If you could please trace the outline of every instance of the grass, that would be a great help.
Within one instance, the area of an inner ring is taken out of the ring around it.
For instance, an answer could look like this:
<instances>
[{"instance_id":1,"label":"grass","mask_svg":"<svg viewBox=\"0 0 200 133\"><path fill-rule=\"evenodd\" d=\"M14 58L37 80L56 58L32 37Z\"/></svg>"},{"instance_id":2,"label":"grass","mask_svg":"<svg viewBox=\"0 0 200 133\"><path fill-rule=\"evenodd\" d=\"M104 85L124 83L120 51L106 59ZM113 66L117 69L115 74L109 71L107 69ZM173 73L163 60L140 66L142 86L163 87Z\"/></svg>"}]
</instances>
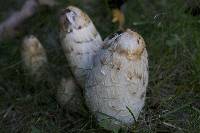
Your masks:
<instances>
[{"instance_id":1,"label":"grass","mask_svg":"<svg viewBox=\"0 0 200 133\"><path fill-rule=\"evenodd\" d=\"M186 6L183 0L152 0L151 2L146 0L137 0L133 1L129 0L127 6L125 13L126 17L126 26L140 33L145 39L149 56L149 67L150 75L146 101L146 105L138 121L134 126L132 132L144 133L167 132L178 132L198 133L200 129L200 64L200 16L195 17L185 12ZM70 132L92 133L107 132L96 125L92 115L84 116L75 116L76 120L69 119L63 110L58 104L55 98L56 87L48 76L38 83L33 81L22 68L20 53L21 38L28 34L34 34L39 38L46 49L48 53L48 58L50 63L50 67L53 71L54 76L58 81L61 76L68 76L68 71L67 63L58 40L58 25L57 18L59 10L67 5L71 4L76 5L87 12L95 24L104 39L109 34L117 30L117 26L111 23L111 18L110 11L105 5L104 1L93 1L87 4L83 1L75 0L59 0L60 5L52 9L42 7L38 13L24 23L16 38L12 39L7 39L0 43L0 132L16 132L25 133L29 132L34 133L53 132L51 133ZM11 9L19 9L20 4L13 0L8 0L0 3L5 5L0 8L0 20L3 20Z\"/></svg>"}]
</instances>

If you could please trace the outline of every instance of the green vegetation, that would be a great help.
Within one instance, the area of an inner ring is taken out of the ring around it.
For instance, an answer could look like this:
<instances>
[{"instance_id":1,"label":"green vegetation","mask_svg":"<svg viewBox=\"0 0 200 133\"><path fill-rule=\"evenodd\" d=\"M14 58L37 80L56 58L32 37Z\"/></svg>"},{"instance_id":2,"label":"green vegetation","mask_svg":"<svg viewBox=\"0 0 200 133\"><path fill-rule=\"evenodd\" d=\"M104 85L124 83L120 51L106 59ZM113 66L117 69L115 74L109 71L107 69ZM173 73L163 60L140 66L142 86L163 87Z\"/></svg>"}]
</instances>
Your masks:
<instances>
[{"instance_id":1,"label":"green vegetation","mask_svg":"<svg viewBox=\"0 0 200 133\"><path fill-rule=\"evenodd\" d=\"M133 29L141 34L145 39L149 56L149 68L150 74L149 83L145 107L138 122L133 127L133 132L143 133L144 132L179 132L198 133L200 130L200 36L200 16L195 17L185 13L186 6L183 0L155 0L151 1L143 0L129 0L127 6L125 13L126 17L126 27ZM23 24L20 31L15 39L7 39L0 43L0 132L41 133L45 132L48 133L73 132L90 133L106 132L96 125L92 115L84 116L79 115L75 116L76 120L73 120L67 117L62 109L58 104L55 97L56 91L56 85L50 83L52 79L45 77L44 81L34 82L22 68L20 53L20 48L21 40L25 35L32 34L36 35L41 41L48 53L48 57L54 78L59 80L60 76L68 76L68 70L67 63L58 40L58 19L59 10L70 4L75 5L86 11L94 22L94 23L104 39L109 34L117 30L117 26L111 23L111 14L110 10L102 0L93 0L88 4L79 0L59 0L60 4L56 7L52 9L46 9L46 7L42 7L39 12ZM0 7L0 20L5 19L11 9L19 9L20 5L16 0L8 0L6 1L0 1L0 5L5 5Z\"/></svg>"}]
</instances>

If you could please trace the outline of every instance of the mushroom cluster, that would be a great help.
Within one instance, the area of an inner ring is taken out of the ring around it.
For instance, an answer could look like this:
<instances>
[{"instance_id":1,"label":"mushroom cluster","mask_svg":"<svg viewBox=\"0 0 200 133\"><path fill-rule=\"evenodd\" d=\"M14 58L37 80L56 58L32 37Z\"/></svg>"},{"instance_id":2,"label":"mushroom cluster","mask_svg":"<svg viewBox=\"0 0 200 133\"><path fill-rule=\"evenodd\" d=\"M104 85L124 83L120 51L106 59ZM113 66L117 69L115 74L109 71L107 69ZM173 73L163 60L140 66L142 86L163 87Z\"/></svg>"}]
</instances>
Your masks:
<instances>
[{"instance_id":1,"label":"mushroom cluster","mask_svg":"<svg viewBox=\"0 0 200 133\"><path fill-rule=\"evenodd\" d=\"M60 41L70 67L71 75L68 79L63 78L57 90L57 99L61 106L63 106L69 111L79 112L82 104L86 104L90 112L95 115L99 123L106 121L109 121L109 129L122 126L123 125L130 126L137 120L145 102L146 90L148 83L148 56L144 40L139 34L129 29L122 31L120 31L108 36L103 42L90 17L78 8L73 6L69 6L63 10L60 16ZM37 73L40 69L47 61L46 54L44 49L38 39L33 36L24 39L23 46L22 55L25 66L29 69L31 73Z\"/></svg>"},{"instance_id":2,"label":"mushroom cluster","mask_svg":"<svg viewBox=\"0 0 200 133\"><path fill-rule=\"evenodd\" d=\"M96 117L98 122L109 120L109 127L111 128L118 127L122 125L127 125L129 126L136 121L144 105L148 80L148 57L144 40L139 34L128 29L123 31L119 31L109 36L103 41L100 36L91 20L86 13L75 7L70 6L65 9L61 15L60 20L61 27L60 32L60 40L62 45L75 81L74 84L78 83L79 89L83 90L83 97L85 98L85 102L88 108ZM68 93L70 93L71 88L66 87Z\"/></svg>"}]
</instances>

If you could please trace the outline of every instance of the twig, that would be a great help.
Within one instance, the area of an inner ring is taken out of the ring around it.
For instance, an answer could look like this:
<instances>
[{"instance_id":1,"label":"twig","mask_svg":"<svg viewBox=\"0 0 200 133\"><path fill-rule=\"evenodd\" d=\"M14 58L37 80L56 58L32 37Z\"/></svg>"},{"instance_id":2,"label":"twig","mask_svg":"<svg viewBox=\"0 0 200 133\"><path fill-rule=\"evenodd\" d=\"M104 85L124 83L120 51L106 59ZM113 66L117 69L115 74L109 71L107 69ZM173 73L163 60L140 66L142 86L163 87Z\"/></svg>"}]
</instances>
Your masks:
<instances>
[{"instance_id":1,"label":"twig","mask_svg":"<svg viewBox=\"0 0 200 133\"><path fill-rule=\"evenodd\" d=\"M11 15L11 16L1 23L0 24L0 41L4 38L8 36L12 37L13 36L16 34L16 28L21 24L28 18L34 15L36 12L39 6L42 5L52 6L56 4L54 0L27 0L22 7L20 11L17 11Z\"/></svg>"},{"instance_id":2,"label":"twig","mask_svg":"<svg viewBox=\"0 0 200 133\"><path fill-rule=\"evenodd\" d=\"M177 129L181 131L184 129L181 128L176 126L166 122L162 122L163 124L169 127L173 127L171 128Z\"/></svg>"}]
</instances>

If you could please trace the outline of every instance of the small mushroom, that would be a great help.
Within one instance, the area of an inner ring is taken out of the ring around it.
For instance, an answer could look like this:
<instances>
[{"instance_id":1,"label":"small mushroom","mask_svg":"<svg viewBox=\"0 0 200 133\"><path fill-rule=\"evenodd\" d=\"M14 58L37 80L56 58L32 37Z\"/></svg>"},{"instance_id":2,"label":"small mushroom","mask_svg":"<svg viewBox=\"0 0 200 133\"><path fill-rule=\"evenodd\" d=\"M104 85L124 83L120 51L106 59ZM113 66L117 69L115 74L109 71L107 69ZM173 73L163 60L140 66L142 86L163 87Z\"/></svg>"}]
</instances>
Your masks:
<instances>
[{"instance_id":1,"label":"small mushroom","mask_svg":"<svg viewBox=\"0 0 200 133\"><path fill-rule=\"evenodd\" d=\"M79 89L74 81L74 79L70 78L66 79L64 77L61 81L60 85L57 91L57 100L64 109L65 107L66 112L69 113L79 114L83 115L81 114L86 114L86 110L83 102L84 101L81 93L81 90Z\"/></svg>"},{"instance_id":2,"label":"small mushroom","mask_svg":"<svg viewBox=\"0 0 200 133\"><path fill-rule=\"evenodd\" d=\"M21 53L22 59L24 66L24 67L35 79L39 79L41 77L43 72L46 71L46 67L48 62L47 59L46 52L39 40L34 36L32 35L25 37L22 44Z\"/></svg>"}]
</instances>

